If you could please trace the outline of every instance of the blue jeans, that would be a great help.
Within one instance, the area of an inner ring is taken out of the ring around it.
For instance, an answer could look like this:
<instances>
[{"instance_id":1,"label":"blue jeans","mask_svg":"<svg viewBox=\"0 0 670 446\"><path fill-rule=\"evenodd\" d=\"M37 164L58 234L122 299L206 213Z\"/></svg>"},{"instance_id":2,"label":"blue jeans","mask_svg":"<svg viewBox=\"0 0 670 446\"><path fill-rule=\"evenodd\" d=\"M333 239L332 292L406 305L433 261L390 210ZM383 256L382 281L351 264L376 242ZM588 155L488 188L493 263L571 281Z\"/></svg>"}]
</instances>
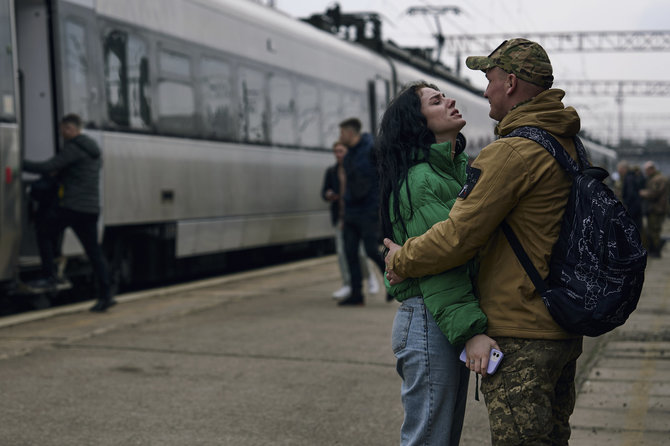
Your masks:
<instances>
[{"instance_id":1,"label":"blue jeans","mask_svg":"<svg viewBox=\"0 0 670 446\"><path fill-rule=\"evenodd\" d=\"M417 445L458 445L460 439L464 418L468 385L469 371L459 359L460 350L450 344L425 306L422 297L412 297L402 302L395 316L392 332L392 347L397 360L397 370L402 380L401 393L405 416L401 431L401 446Z\"/></svg>"}]
</instances>

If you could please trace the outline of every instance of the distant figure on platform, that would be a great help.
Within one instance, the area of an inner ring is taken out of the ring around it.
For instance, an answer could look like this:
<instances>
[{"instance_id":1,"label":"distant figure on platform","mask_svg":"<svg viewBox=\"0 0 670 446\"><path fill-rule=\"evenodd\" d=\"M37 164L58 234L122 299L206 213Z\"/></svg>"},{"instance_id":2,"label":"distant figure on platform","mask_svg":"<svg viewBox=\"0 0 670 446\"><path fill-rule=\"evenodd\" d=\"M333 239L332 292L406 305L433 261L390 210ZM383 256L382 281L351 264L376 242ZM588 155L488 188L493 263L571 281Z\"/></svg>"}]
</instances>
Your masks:
<instances>
[{"instance_id":1,"label":"distant figure on platform","mask_svg":"<svg viewBox=\"0 0 670 446\"><path fill-rule=\"evenodd\" d=\"M68 114L61 120L60 130L64 140L64 146L55 156L45 161L38 162L25 160L23 169L28 172L55 175L63 187L56 206L51 206L36 222L36 233L44 277L30 285L34 290L49 291L57 289L62 278L57 277L54 261L55 241L67 227L72 228L83 247L91 263L99 285L97 302L90 310L96 312L102 312L117 302L113 298L108 269L98 242L97 222L100 214L100 195L99 190L100 172L102 165L102 153L96 142L88 136L81 133L82 121L77 114Z\"/></svg>"},{"instance_id":2,"label":"distant figure on platform","mask_svg":"<svg viewBox=\"0 0 670 446\"><path fill-rule=\"evenodd\" d=\"M661 238L661 233L662 227L665 217L668 212L668 190L669 186L667 178L661 174L653 161L647 161L643 167L647 181L645 189L640 190L640 196L646 200L647 204L647 224L645 230L647 249L651 257L661 257L661 251L665 242Z\"/></svg>"},{"instance_id":3,"label":"distant figure on platform","mask_svg":"<svg viewBox=\"0 0 670 446\"><path fill-rule=\"evenodd\" d=\"M343 164L343 160L348 150L347 146L338 140L333 145L333 152L337 162L326 170L321 193L322 198L330 203L331 221L336 230L336 249L342 280L342 287L333 293L333 298L338 299L348 298L351 293L351 278L346 258L344 246L342 218L344 214L344 196L346 179ZM376 294L380 289L375 275L368 265L368 261L363 246L359 244L359 261L363 276L368 277L368 291L372 294Z\"/></svg>"},{"instance_id":4,"label":"distant figure on platform","mask_svg":"<svg viewBox=\"0 0 670 446\"><path fill-rule=\"evenodd\" d=\"M642 223L643 219L642 202L640 195L640 191L644 186L643 180L636 174L627 161L623 160L618 163L617 168L619 176L620 189L619 196L626 209L634 220L639 231L642 233L643 227Z\"/></svg>"},{"instance_id":5,"label":"distant figure on platform","mask_svg":"<svg viewBox=\"0 0 670 446\"><path fill-rule=\"evenodd\" d=\"M379 193L378 180L373 150L374 145L372 136L368 133L361 134L362 123L356 118L350 118L340 123L340 139L349 149L343 161L346 180L344 203L343 234L346 257L351 277L351 293L349 297L339 302L338 305L364 305L364 298L361 291L362 283L361 267L358 254L359 246L362 240L367 255L377 266L383 274L384 270L384 263L379 247ZM387 300L392 300L388 293Z\"/></svg>"}]
</instances>

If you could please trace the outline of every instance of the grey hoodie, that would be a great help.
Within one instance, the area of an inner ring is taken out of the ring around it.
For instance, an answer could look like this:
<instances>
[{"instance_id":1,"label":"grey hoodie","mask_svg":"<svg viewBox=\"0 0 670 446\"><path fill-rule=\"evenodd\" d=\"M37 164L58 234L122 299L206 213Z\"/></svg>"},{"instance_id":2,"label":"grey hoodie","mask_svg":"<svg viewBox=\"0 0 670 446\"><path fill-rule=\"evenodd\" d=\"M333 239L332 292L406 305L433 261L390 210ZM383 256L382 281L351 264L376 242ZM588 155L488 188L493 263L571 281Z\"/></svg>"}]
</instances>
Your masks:
<instances>
[{"instance_id":1,"label":"grey hoodie","mask_svg":"<svg viewBox=\"0 0 670 446\"><path fill-rule=\"evenodd\" d=\"M63 149L50 159L41 162L37 162L25 160L23 166L25 171L44 174L55 173L64 188L63 195L59 203L61 207L80 212L96 214L100 213L99 183L102 164L101 150L95 141L85 134L80 134L74 138L65 142Z\"/></svg>"}]
</instances>

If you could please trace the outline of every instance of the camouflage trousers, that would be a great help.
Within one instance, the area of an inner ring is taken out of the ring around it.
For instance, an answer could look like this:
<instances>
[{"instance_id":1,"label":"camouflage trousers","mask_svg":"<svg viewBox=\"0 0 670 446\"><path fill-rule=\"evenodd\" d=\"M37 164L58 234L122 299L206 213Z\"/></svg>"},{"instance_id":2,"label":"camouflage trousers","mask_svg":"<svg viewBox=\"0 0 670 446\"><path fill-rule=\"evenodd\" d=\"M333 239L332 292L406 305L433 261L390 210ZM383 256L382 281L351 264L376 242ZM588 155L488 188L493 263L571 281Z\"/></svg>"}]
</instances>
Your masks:
<instances>
[{"instance_id":1,"label":"camouflage trousers","mask_svg":"<svg viewBox=\"0 0 670 446\"><path fill-rule=\"evenodd\" d=\"M661 246L661 235L663 223L665 218L665 214L655 213L650 213L647 217L647 225L645 233L646 234L647 244L646 248L652 253L660 253Z\"/></svg>"},{"instance_id":2,"label":"camouflage trousers","mask_svg":"<svg viewBox=\"0 0 670 446\"><path fill-rule=\"evenodd\" d=\"M576 361L582 351L582 338L556 341L500 337L495 339L505 355L496 373L483 379L481 385L489 415L493 446L532 445L567 445L570 434L569 418L573 411L575 403L575 387Z\"/></svg>"}]
</instances>

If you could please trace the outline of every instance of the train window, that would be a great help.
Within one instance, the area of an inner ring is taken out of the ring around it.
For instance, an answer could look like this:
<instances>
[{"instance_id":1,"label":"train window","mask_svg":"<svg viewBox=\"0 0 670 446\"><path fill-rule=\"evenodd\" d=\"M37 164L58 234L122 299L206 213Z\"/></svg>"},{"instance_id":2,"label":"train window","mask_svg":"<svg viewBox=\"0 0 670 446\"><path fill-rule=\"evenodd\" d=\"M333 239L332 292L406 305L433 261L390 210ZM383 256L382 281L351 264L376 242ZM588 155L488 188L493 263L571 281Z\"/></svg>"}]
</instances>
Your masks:
<instances>
[{"instance_id":1,"label":"train window","mask_svg":"<svg viewBox=\"0 0 670 446\"><path fill-rule=\"evenodd\" d=\"M296 140L294 119L295 117L295 108L294 95L290 79L280 76L272 75L269 81L269 97L271 105L271 128L272 142L276 144L285 145L296 145Z\"/></svg>"},{"instance_id":2,"label":"train window","mask_svg":"<svg viewBox=\"0 0 670 446\"><path fill-rule=\"evenodd\" d=\"M159 56L159 62L161 77L158 87L158 109L159 127L163 132L173 134L192 134L195 130L195 117L196 113L194 89L190 82L191 70L191 63L189 58L183 55L168 51L160 51Z\"/></svg>"},{"instance_id":3,"label":"train window","mask_svg":"<svg viewBox=\"0 0 670 446\"><path fill-rule=\"evenodd\" d=\"M318 89L313 85L300 82L298 85L296 98L297 102L298 133L299 137L299 145L307 147L318 147L323 145L320 139L320 118L318 102Z\"/></svg>"},{"instance_id":4,"label":"train window","mask_svg":"<svg viewBox=\"0 0 670 446\"><path fill-rule=\"evenodd\" d=\"M0 50L0 83L0 121L7 122L14 122L16 117L16 113L14 101L14 81L15 77L14 73L13 52L11 34L11 20L8 1L0 1Z\"/></svg>"},{"instance_id":5,"label":"train window","mask_svg":"<svg viewBox=\"0 0 670 446\"><path fill-rule=\"evenodd\" d=\"M121 126L128 126L129 122L128 115L128 100L127 87L126 64L126 45L127 37L126 33L119 31L112 31L107 36L105 43L105 89L107 100L107 107L110 120L115 123Z\"/></svg>"},{"instance_id":6,"label":"train window","mask_svg":"<svg viewBox=\"0 0 670 446\"><path fill-rule=\"evenodd\" d=\"M191 73L191 64L189 58L183 55L164 50L160 52L160 56L159 59L161 74L175 76L190 79Z\"/></svg>"},{"instance_id":7,"label":"train window","mask_svg":"<svg viewBox=\"0 0 670 446\"><path fill-rule=\"evenodd\" d=\"M343 115L340 102L340 94L335 90L328 88L324 88L322 91L322 107L323 131L326 148L330 149L332 144L339 139L339 124L342 120L346 119Z\"/></svg>"},{"instance_id":8,"label":"train window","mask_svg":"<svg viewBox=\"0 0 670 446\"><path fill-rule=\"evenodd\" d=\"M193 88L189 85L177 82L167 81L162 81L158 87L159 107L158 111L160 120L162 121L161 127L168 129L184 128L185 124L176 122L176 120L184 119L191 120L195 113L195 102ZM165 120L175 121L169 124Z\"/></svg>"},{"instance_id":9,"label":"train window","mask_svg":"<svg viewBox=\"0 0 670 446\"><path fill-rule=\"evenodd\" d=\"M239 129L239 134L242 140L248 142L267 142L268 124L266 107L265 82L265 74L258 70L244 67L239 69L238 86L239 103L238 108L240 119L238 123Z\"/></svg>"},{"instance_id":10,"label":"train window","mask_svg":"<svg viewBox=\"0 0 670 446\"><path fill-rule=\"evenodd\" d=\"M199 83L203 100L203 109L204 125L208 135L214 138L235 139L235 123L234 104L231 66L227 63L216 59L202 58L201 67L202 79Z\"/></svg>"},{"instance_id":11,"label":"train window","mask_svg":"<svg viewBox=\"0 0 670 446\"><path fill-rule=\"evenodd\" d=\"M151 101L149 83L149 70L148 65L147 44L142 40L130 34L128 41L128 79L130 124L131 128L140 129L145 129L149 128L151 121Z\"/></svg>"},{"instance_id":12,"label":"train window","mask_svg":"<svg viewBox=\"0 0 670 446\"><path fill-rule=\"evenodd\" d=\"M339 123L348 118L355 117L361 119L362 122L366 122L367 114L367 109L365 105L367 97L363 92L358 92L351 90L324 88L322 92L323 129L326 146L330 148L332 144L339 138Z\"/></svg>"},{"instance_id":13,"label":"train window","mask_svg":"<svg viewBox=\"0 0 670 446\"><path fill-rule=\"evenodd\" d=\"M87 37L85 27L79 23L69 20L65 22L65 67L66 71L65 84L66 91L65 96L66 110L71 113L78 113L86 123L89 115L88 104L89 91L88 82L88 60L86 48Z\"/></svg>"},{"instance_id":14,"label":"train window","mask_svg":"<svg viewBox=\"0 0 670 446\"><path fill-rule=\"evenodd\" d=\"M147 49L146 43L142 40L123 31L113 30L106 35L104 46L105 89L109 119L118 126L142 129L150 128L151 120L151 106Z\"/></svg>"},{"instance_id":15,"label":"train window","mask_svg":"<svg viewBox=\"0 0 670 446\"><path fill-rule=\"evenodd\" d=\"M364 124L368 115L367 113L367 109L364 105L367 97L364 93L347 90L345 90L340 93L342 101L342 120L353 117L360 119Z\"/></svg>"}]
</instances>

